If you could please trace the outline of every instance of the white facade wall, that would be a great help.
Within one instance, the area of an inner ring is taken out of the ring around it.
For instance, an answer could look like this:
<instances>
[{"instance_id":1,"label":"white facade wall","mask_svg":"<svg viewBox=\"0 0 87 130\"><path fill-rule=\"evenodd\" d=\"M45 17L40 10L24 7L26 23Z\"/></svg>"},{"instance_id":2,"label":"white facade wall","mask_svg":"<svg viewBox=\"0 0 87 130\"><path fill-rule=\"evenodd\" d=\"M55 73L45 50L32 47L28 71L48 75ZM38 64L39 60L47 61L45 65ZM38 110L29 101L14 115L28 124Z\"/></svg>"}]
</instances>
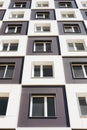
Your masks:
<instances>
[{"instance_id":1,"label":"white facade wall","mask_svg":"<svg viewBox=\"0 0 87 130\"><path fill-rule=\"evenodd\" d=\"M9 98L7 107L6 116L1 116L0 119L0 128L16 128L18 119L19 106L20 102L21 90L21 86L19 85L14 84L16 85L14 85L10 84L12 85L8 84L9 85L5 84L7 85L2 84L4 85L0 85L0 94L4 94L2 93L7 94L8 92L9 97L8 95Z\"/></svg>"}]
</instances>

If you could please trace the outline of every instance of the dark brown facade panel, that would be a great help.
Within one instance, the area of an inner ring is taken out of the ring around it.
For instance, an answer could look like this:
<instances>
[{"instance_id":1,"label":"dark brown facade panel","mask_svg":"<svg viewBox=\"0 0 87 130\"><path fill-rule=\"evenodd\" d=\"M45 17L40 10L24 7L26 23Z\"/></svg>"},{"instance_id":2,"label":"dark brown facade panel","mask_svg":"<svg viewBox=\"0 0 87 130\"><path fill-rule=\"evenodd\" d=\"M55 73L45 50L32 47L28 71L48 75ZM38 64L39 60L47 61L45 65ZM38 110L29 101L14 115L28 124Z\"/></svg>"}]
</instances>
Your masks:
<instances>
[{"instance_id":1,"label":"dark brown facade panel","mask_svg":"<svg viewBox=\"0 0 87 130\"><path fill-rule=\"evenodd\" d=\"M85 65L83 64L87 65L87 58L78 58L80 57L76 58L72 57L74 58L69 58L65 57L67 58L63 58L63 62L65 77L66 83L81 83L82 84L87 83L87 78L84 77L82 78L77 77L79 78L76 77L76 79L73 75L72 66L72 64L76 65L74 64L79 65ZM80 68L81 68L81 67L80 66ZM78 73L79 73L79 72L78 71Z\"/></svg>"},{"instance_id":2,"label":"dark brown facade panel","mask_svg":"<svg viewBox=\"0 0 87 130\"><path fill-rule=\"evenodd\" d=\"M21 83L21 78L22 78L22 69L23 69L23 58L21 57L21 58L11 58L9 57L9 58L5 58L3 57L3 58L0 58L0 65L4 65L4 66L7 65L7 66L12 64L14 65L14 70L13 70L12 78L9 78L8 77L6 78L6 77L2 77L2 78L0 77L0 82L1 84L14 84L14 83ZM10 69L12 69L12 67L11 66L8 73L10 72ZM4 70L3 71L4 72ZM1 74L0 75L1 76ZM5 69L6 70L6 69ZM6 71L7 72L7 71ZM12 72L12 71L11 71Z\"/></svg>"},{"instance_id":3,"label":"dark brown facade panel","mask_svg":"<svg viewBox=\"0 0 87 130\"><path fill-rule=\"evenodd\" d=\"M55 37L46 37L42 36L44 37L28 37L27 50L27 55L60 55L61 54L60 49L60 47L58 37L53 36ZM49 53L48 51L42 52L44 51L40 52L34 52L34 43L38 41L42 42L51 41L51 50Z\"/></svg>"},{"instance_id":4,"label":"dark brown facade panel","mask_svg":"<svg viewBox=\"0 0 87 130\"><path fill-rule=\"evenodd\" d=\"M68 113L66 99L65 94L65 90L63 85L63 87L59 87L58 85L58 87L52 86L51 87L45 86L39 86L41 87L35 86L36 87L32 86L27 86L29 87L24 86L22 89L21 101L20 105L19 116L18 123L18 127L67 127L69 126L69 122ZM51 95L49 94L54 95L55 95L55 116L53 117L32 117L28 116L30 115L31 97L33 95Z\"/></svg>"}]
</instances>

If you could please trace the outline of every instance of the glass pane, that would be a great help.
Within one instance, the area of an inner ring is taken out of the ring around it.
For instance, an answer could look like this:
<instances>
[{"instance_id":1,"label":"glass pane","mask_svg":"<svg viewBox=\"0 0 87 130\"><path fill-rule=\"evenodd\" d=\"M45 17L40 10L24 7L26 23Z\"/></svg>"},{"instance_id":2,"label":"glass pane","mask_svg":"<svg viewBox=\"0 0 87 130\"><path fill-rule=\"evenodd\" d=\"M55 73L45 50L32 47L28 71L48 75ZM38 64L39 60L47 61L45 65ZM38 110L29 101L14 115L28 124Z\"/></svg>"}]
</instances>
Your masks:
<instances>
[{"instance_id":1,"label":"glass pane","mask_svg":"<svg viewBox=\"0 0 87 130\"><path fill-rule=\"evenodd\" d=\"M45 14L45 18L48 19L49 19L49 12L46 12Z\"/></svg>"},{"instance_id":2,"label":"glass pane","mask_svg":"<svg viewBox=\"0 0 87 130\"><path fill-rule=\"evenodd\" d=\"M12 78L13 77L14 65L8 65L8 67L6 73L5 78Z\"/></svg>"},{"instance_id":3,"label":"glass pane","mask_svg":"<svg viewBox=\"0 0 87 130\"><path fill-rule=\"evenodd\" d=\"M83 44L84 43L75 43L77 50L85 50Z\"/></svg>"},{"instance_id":4,"label":"glass pane","mask_svg":"<svg viewBox=\"0 0 87 130\"><path fill-rule=\"evenodd\" d=\"M86 75L87 77L87 65L84 65Z\"/></svg>"},{"instance_id":5,"label":"glass pane","mask_svg":"<svg viewBox=\"0 0 87 130\"><path fill-rule=\"evenodd\" d=\"M8 50L12 51L16 51L18 47L18 44L10 44L10 49Z\"/></svg>"},{"instance_id":6,"label":"glass pane","mask_svg":"<svg viewBox=\"0 0 87 130\"><path fill-rule=\"evenodd\" d=\"M74 30L74 32L78 32L76 33L80 32L80 29L78 25L77 26L73 26Z\"/></svg>"},{"instance_id":7,"label":"glass pane","mask_svg":"<svg viewBox=\"0 0 87 130\"><path fill-rule=\"evenodd\" d=\"M6 66L0 66L0 78L3 78Z\"/></svg>"},{"instance_id":8,"label":"glass pane","mask_svg":"<svg viewBox=\"0 0 87 130\"><path fill-rule=\"evenodd\" d=\"M48 26L45 27L44 25L43 30L43 31L47 32L50 31L50 27Z\"/></svg>"},{"instance_id":9,"label":"glass pane","mask_svg":"<svg viewBox=\"0 0 87 130\"><path fill-rule=\"evenodd\" d=\"M79 97L79 100L81 112L82 115L87 115L87 106L85 97Z\"/></svg>"},{"instance_id":10,"label":"glass pane","mask_svg":"<svg viewBox=\"0 0 87 130\"><path fill-rule=\"evenodd\" d=\"M38 12L37 14L37 18L43 18L43 13Z\"/></svg>"},{"instance_id":11,"label":"glass pane","mask_svg":"<svg viewBox=\"0 0 87 130\"><path fill-rule=\"evenodd\" d=\"M23 18L24 14L18 14L18 18Z\"/></svg>"},{"instance_id":12,"label":"glass pane","mask_svg":"<svg viewBox=\"0 0 87 130\"><path fill-rule=\"evenodd\" d=\"M8 29L8 33L14 33L15 31L15 26L9 26Z\"/></svg>"},{"instance_id":13,"label":"glass pane","mask_svg":"<svg viewBox=\"0 0 87 130\"><path fill-rule=\"evenodd\" d=\"M7 42L6 44L3 44L3 51L7 51L8 47L8 46Z\"/></svg>"},{"instance_id":14,"label":"glass pane","mask_svg":"<svg viewBox=\"0 0 87 130\"><path fill-rule=\"evenodd\" d=\"M41 32L41 27L39 26L37 26L36 29L37 32Z\"/></svg>"},{"instance_id":15,"label":"glass pane","mask_svg":"<svg viewBox=\"0 0 87 130\"><path fill-rule=\"evenodd\" d=\"M33 97L33 103L32 116L41 117L45 116L44 115L44 98L42 97Z\"/></svg>"},{"instance_id":16,"label":"glass pane","mask_svg":"<svg viewBox=\"0 0 87 130\"><path fill-rule=\"evenodd\" d=\"M47 97L47 106L48 116L55 116L55 106L54 97Z\"/></svg>"},{"instance_id":17,"label":"glass pane","mask_svg":"<svg viewBox=\"0 0 87 130\"><path fill-rule=\"evenodd\" d=\"M51 52L51 43L46 43L46 50L47 52Z\"/></svg>"},{"instance_id":18,"label":"glass pane","mask_svg":"<svg viewBox=\"0 0 87 130\"><path fill-rule=\"evenodd\" d=\"M6 115L7 104L8 102L8 97L0 97L0 115Z\"/></svg>"},{"instance_id":19,"label":"glass pane","mask_svg":"<svg viewBox=\"0 0 87 130\"><path fill-rule=\"evenodd\" d=\"M74 51L74 48L73 43L68 43L69 51Z\"/></svg>"},{"instance_id":20,"label":"glass pane","mask_svg":"<svg viewBox=\"0 0 87 130\"><path fill-rule=\"evenodd\" d=\"M34 66L34 77L40 77L40 66Z\"/></svg>"},{"instance_id":21,"label":"glass pane","mask_svg":"<svg viewBox=\"0 0 87 130\"><path fill-rule=\"evenodd\" d=\"M44 51L44 47L43 43L36 43L36 52L43 52Z\"/></svg>"},{"instance_id":22,"label":"glass pane","mask_svg":"<svg viewBox=\"0 0 87 130\"><path fill-rule=\"evenodd\" d=\"M70 26L64 26L64 31L67 32L73 32L72 27Z\"/></svg>"},{"instance_id":23,"label":"glass pane","mask_svg":"<svg viewBox=\"0 0 87 130\"><path fill-rule=\"evenodd\" d=\"M82 71L82 66L78 66L80 65L76 66L73 66L73 74L74 78L84 78L83 69Z\"/></svg>"},{"instance_id":24,"label":"glass pane","mask_svg":"<svg viewBox=\"0 0 87 130\"><path fill-rule=\"evenodd\" d=\"M43 66L43 77L52 77L53 76L53 72L52 67L51 65L46 65L48 66Z\"/></svg>"},{"instance_id":25,"label":"glass pane","mask_svg":"<svg viewBox=\"0 0 87 130\"><path fill-rule=\"evenodd\" d=\"M17 28L17 32L15 33L21 33L21 30L22 26L18 26Z\"/></svg>"}]
</instances>

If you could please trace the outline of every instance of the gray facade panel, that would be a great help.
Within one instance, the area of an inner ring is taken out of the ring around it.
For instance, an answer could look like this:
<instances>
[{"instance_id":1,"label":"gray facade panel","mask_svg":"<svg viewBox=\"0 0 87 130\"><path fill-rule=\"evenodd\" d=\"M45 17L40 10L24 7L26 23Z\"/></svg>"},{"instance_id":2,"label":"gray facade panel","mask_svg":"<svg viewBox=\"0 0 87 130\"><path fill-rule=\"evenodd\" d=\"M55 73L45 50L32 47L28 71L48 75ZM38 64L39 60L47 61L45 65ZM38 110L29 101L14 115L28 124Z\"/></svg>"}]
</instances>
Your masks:
<instances>
[{"instance_id":1,"label":"gray facade panel","mask_svg":"<svg viewBox=\"0 0 87 130\"><path fill-rule=\"evenodd\" d=\"M79 64L77 63L81 64L86 63L87 65L87 58L78 58L80 57L76 58L69 58L65 57L67 58L63 58L63 64L64 68L65 76L66 83L80 83L78 84L82 83L81 84L87 83L87 78L73 78L72 70L71 65L72 63Z\"/></svg>"},{"instance_id":2,"label":"gray facade panel","mask_svg":"<svg viewBox=\"0 0 87 130\"><path fill-rule=\"evenodd\" d=\"M55 20L55 13L54 10L47 10L47 9L46 10L33 10L31 11L31 20L46 20L46 19L38 19L36 18L36 14L37 12L41 12L42 13L42 12L49 12L50 15L49 15L49 20ZM47 19L48 20L48 19Z\"/></svg>"},{"instance_id":3,"label":"gray facade panel","mask_svg":"<svg viewBox=\"0 0 87 130\"><path fill-rule=\"evenodd\" d=\"M85 21L86 19L87 21L87 10L80 10L82 15Z\"/></svg>"},{"instance_id":4,"label":"gray facade panel","mask_svg":"<svg viewBox=\"0 0 87 130\"><path fill-rule=\"evenodd\" d=\"M20 109L18 123L18 127L64 127L69 125L68 118L68 114L66 117L67 112L66 109L67 105L64 100L66 100L64 96L65 92L65 91L64 87L59 87L59 86L57 87L53 86L49 87L47 86L37 87L39 86L32 87L34 86L30 87L29 86L27 87L23 87L22 90L21 101L20 105ZM29 112L30 108L29 110L30 104L30 98L32 94L54 94L56 95L56 99L55 103L56 102L55 106L56 108L55 107L56 113L56 117L52 118L35 118L29 117Z\"/></svg>"},{"instance_id":5,"label":"gray facade panel","mask_svg":"<svg viewBox=\"0 0 87 130\"><path fill-rule=\"evenodd\" d=\"M0 10L0 20L2 20L6 10Z\"/></svg>"},{"instance_id":6,"label":"gray facade panel","mask_svg":"<svg viewBox=\"0 0 87 130\"><path fill-rule=\"evenodd\" d=\"M58 37L54 37L56 36L52 37L28 37L27 51L27 55L48 55L46 54L51 55L60 55L60 48L59 44ZM33 51L34 45L35 40L36 41L40 41L38 40L43 41L52 41L52 47L51 45L52 51L50 53L44 52L46 53L41 52L43 53L37 53Z\"/></svg>"},{"instance_id":7,"label":"gray facade panel","mask_svg":"<svg viewBox=\"0 0 87 130\"><path fill-rule=\"evenodd\" d=\"M58 27L60 36L61 35L86 35L86 28L84 23L82 22L75 22L71 21L69 22L63 21L65 22L58 22ZM71 25L71 26L74 25L78 25L80 29L80 32L64 32L64 25L68 25L66 26Z\"/></svg>"},{"instance_id":8,"label":"gray facade panel","mask_svg":"<svg viewBox=\"0 0 87 130\"><path fill-rule=\"evenodd\" d=\"M7 35L15 35L19 34L22 35L26 35L27 33L28 26L28 22L3 22L3 23L0 30L0 35L4 35L2 34ZM22 25L21 30L21 32L19 33L12 33L8 34L10 33L5 33L6 29L9 25L13 25L11 26L18 25Z\"/></svg>"},{"instance_id":9,"label":"gray facade panel","mask_svg":"<svg viewBox=\"0 0 87 130\"><path fill-rule=\"evenodd\" d=\"M22 73L23 62L23 58L10 58L12 57L7 58L3 57L4 58L0 58L0 64L10 64L14 63L15 65L13 76L11 79L0 79L0 83L3 84L8 84L21 83L21 79L22 75L21 77Z\"/></svg>"}]
</instances>

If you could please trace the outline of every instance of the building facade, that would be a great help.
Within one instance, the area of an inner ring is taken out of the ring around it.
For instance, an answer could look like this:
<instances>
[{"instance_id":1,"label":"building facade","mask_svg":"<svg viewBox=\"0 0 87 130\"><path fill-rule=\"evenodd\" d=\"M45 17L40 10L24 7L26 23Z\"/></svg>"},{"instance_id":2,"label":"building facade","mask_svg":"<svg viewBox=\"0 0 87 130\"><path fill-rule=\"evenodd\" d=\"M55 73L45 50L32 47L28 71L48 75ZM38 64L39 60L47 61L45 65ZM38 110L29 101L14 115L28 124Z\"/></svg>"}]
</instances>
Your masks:
<instances>
[{"instance_id":1,"label":"building facade","mask_svg":"<svg viewBox=\"0 0 87 130\"><path fill-rule=\"evenodd\" d=\"M7 0L0 0L0 130L34 130L39 129L58 130L87 130L87 0Z\"/></svg>"}]
</instances>

